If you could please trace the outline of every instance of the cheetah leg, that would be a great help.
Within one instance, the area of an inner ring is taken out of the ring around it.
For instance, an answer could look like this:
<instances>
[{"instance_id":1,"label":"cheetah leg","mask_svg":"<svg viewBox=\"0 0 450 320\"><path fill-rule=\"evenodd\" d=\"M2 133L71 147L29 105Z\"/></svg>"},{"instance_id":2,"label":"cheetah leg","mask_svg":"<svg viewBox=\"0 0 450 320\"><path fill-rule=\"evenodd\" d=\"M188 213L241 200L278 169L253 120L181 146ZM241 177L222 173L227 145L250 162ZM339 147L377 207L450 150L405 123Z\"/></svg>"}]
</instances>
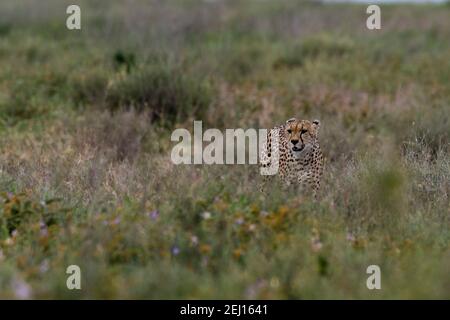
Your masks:
<instances>
[{"instance_id":1,"label":"cheetah leg","mask_svg":"<svg viewBox=\"0 0 450 320\"><path fill-rule=\"evenodd\" d=\"M313 186L312 193L314 200L318 201L319 199L318 194L320 187L320 183L317 181L315 181Z\"/></svg>"}]
</instances>

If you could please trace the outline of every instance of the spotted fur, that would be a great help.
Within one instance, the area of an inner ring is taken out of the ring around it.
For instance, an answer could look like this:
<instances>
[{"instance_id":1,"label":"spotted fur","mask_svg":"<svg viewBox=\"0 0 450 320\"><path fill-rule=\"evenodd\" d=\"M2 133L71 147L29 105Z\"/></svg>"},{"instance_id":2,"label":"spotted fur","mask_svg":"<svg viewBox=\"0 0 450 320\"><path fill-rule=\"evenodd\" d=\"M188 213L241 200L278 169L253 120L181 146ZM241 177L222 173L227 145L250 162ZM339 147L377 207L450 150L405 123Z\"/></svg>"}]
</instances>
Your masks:
<instances>
[{"instance_id":1,"label":"spotted fur","mask_svg":"<svg viewBox=\"0 0 450 320\"><path fill-rule=\"evenodd\" d=\"M278 175L287 186L293 185L306 186L316 196L320 186L320 182L323 171L323 158L318 139L318 132L320 127L320 123L317 119L312 121L292 119L287 120L285 124L273 128L268 132L266 144L263 147L260 160L261 166L265 168L269 167L277 156L279 160ZM279 139L274 139L275 135ZM264 176L266 181L268 176Z\"/></svg>"}]
</instances>

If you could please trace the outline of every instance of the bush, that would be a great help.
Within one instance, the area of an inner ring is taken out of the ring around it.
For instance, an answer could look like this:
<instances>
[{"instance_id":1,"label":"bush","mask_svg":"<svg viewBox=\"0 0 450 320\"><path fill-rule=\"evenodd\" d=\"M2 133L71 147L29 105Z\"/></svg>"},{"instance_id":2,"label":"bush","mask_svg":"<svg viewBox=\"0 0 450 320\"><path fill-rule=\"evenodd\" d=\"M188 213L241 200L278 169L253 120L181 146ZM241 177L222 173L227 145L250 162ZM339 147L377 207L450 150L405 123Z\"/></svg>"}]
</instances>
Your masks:
<instances>
[{"instance_id":1,"label":"bush","mask_svg":"<svg viewBox=\"0 0 450 320\"><path fill-rule=\"evenodd\" d=\"M10 93L3 99L0 99L0 118L2 123L8 125L13 125L22 120L30 119L46 112L44 107L38 103L39 97L33 90L29 83L21 80L18 80L13 86Z\"/></svg>"},{"instance_id":2,"label":"bush","mask_svg":"<svg viewBox=\"0 0 450 320\"><path fill-rule=\"evenodd\" d=\"M275 61L273 64L273 68L275 69L279 69L284 67L289 68L301 67L304 63L304 58L302 55L301 51L301 47L296 46L290 49L289 49L285 52L277 59Z\"/></svg>"},{"instance_id":3,"label":"bush","mask_svg":"<svg viewBox=\"0 0 450 320\"><path fill-rule=\"evenodd\" d=\"M284 67L289 68L301 67L304 65L306 58L314 58L322 56L327 58L336 57L340 57L353 51L354 44L350 39L341 37L334 37L326 34L324 35L314 36L305 39L302 43L298 43L288 47L273 63L273 69L279 69Z\"/></svg>"},{"instance_id":4,"label":"bush","mask_svg":"<svg viewBox=\"0 0 450 320\"><path fill-rule=\"evenodd\" d=\"M265 50L269 49L260 44L250 43L246 42L244 43L240 43L231 48L226 48L223 53L223 57L221 57L220 62L222 67L221 72L228 81L236 83L243 80L248 77L252 76L256 71L264 68L264 58Z\"/></svg>"},{"instance_id":5,"label":"bush","mask_svg":"<svg viewBox=\"0 0 450 320\"><path fill-rule=\"evenodd\" d=\"M0 224L1 236L4 237L11 234L11 233L30 221L34 221L41 224L46 227L56 223L58 214L67 211L59 206L59 199L51 199L41 202L37 202L31 199L25 194L22 193L16 194L7 193L0 195Z\"/></svg>"},{"instance_id":6,"label":"bush","mask_svg":"<svg viewBox=\"0 0 450 320\"><path fill-rule=\"evenodd\" d=\"M126 72L129 74L136 65L136 59L134 54L132 53L123 52L119 50L114 54L113 60L116 70L122 68L120 67L125 67Z\"/></svg>"},{"instance_id":7,"label":"bush","mask_svg":"<svg viewBox=\"0 0 450 320\"><path fill-rule=\"evenodd\" d=\"M141 150L143 138L149 131L153 127L148 125L146 114L137 114L132 110L113 114L106 111L99 113L91 112L92 117L86 118L78 128L77 133L77 139L76 143L79 148L83 148L83 146L88 145L112 161L134 160Z\"/></svg>"},{"instance_id":8,"label":"bush","mask_svg":"<svg viewBox=\"0 0 450 320\"><path fill-rule=\"evenodd\" d=\"M402 133L396 135L397 142L402 146L402 150L404 154L413 153L418 154L425 150L428 152L431 159L434 159L440 151L449 152L450 148L450 117L448 113L446 104L445 105L432 106L422 107L412 112L401 121L392 124L393 130Z\"/></svg>"},{"instance_id":9,"label":"bush","mask_svg":"<svg viewBox=\"0 0 450 320\"><path fill-rule=\"evenodd\" d=\"M11 26L9 24L5 23L0 23L0 37L7 36L10 32L11 30Z\"/></svg>"},{"instance_id":10,"label":"bush","mask_svg":"<svg viewBox=\"0 0 450 320\"><path fill-rule=\"evenodd\" d=\"M354 47L354 43L351 39L329 35L324 34L324 35L315 36L305 39L300 47L300 54L305 57L316 57L322 55L329 57L339 57L344 55L353 51Z\"/></svg>"},{"instance_id":11,"label":"bush","mask_svg":"<svg viewBox=\"0 0 450 320\"><path fill-rule=\"evenodd\" d=\"M116 82L108 89L106 99L106 107L112 111L123 108L129 109L132 108L138 111L148 111L152 121L161 120L172 122L188 117L202 117L209 106L211 99L210 89L201 81L192 76L186 74L180 69L159 65L153 65L120 79Z\"/></svg>"},{"instance_id":12,"label":"bush","mask_svg":"<svg viewBox=\"0 0 450 320\"><path fill-rule=\"evenodd\" d=\"M72 97L76 105L83 104L103 104L105 99L108 82L108 78L106 74L96 69L88 71L84 70L78 74L74 75L71 82Z\"/></svg>"}]
</instances>

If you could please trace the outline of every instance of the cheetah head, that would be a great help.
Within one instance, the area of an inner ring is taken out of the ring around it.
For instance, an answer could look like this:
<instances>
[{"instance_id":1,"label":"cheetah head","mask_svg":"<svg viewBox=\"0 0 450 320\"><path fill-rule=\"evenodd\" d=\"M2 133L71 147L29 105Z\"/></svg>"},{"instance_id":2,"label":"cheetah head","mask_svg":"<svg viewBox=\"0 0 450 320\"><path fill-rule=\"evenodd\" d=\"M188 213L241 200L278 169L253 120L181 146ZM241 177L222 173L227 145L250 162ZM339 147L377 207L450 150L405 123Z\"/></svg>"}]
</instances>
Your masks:
<instances>
[{"instance_id":1,"label":"cheetah head","mask_svg":"<svg viewBox=\"0 0 450 320\"><path fill-rule=\"evenodd\" d=\"M288 147L295 156L299 156L303 151L311 150L311 149L317 140L318 133L320 126L320 121L318 120L308 121L310 120L298 120L293 118L286 121L284 134L288 143Z\"/></svg>"}]
</instances>

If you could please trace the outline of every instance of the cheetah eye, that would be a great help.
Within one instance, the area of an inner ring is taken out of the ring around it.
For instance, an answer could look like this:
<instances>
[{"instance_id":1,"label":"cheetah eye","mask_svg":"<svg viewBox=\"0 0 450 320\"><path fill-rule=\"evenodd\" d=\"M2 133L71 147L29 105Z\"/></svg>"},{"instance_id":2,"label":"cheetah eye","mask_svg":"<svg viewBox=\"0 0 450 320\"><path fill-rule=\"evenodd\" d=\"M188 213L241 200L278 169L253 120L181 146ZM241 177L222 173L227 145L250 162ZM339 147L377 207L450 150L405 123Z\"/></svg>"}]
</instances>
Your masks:
<instances>
[{"instance_id":1,"label":"cheetah eye","mask_svg":"<svg viewBox=\"0 0 450 320\"><path fill-rule=\"evenodd\" d=\"M293 130L289 129L287 131L289 134L293 132L291 131Z\"/></svg>"},{"instance_id":2,"label":"cheetah eye","mask_svg":"<svg viewBox=\"0 0 450 320\"><path fill-rule=\"evenodd\" d=\"M307 133L308 130L306 129L302 129L301 132L301 134L303 134Z\"/></svg>"}]
</instances>

